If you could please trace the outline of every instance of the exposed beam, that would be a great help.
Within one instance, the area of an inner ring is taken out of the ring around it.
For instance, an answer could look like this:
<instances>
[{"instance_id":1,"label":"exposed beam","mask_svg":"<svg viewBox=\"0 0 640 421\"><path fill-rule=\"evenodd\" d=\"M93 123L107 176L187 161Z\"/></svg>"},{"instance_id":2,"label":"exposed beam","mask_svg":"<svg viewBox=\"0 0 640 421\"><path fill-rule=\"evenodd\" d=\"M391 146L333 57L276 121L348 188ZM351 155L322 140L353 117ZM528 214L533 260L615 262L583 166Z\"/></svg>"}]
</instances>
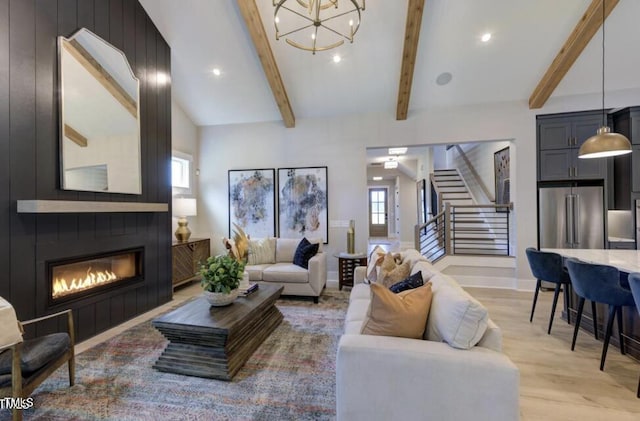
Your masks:
<instances>
[{"instance_id":1,"label":"exposed beam","mask_svg":"<svg viewBox=\"0 0 640 421\"><path fill-rule=\"evenodd\" d=\"M239 8L252 39L257 54L261 62L262 66L283 119L286 128L293 128L295 125L295 117L290 103L276 62L269 44L265 30L256 5L255 0L237 0Z\"/></svg>"},{"instance_id":2,"label":"exposed beam","mask_svg":"<svg viewBox=\"0 0 640 421\"><path fill-rule=\"evenodd\" d=\"M579 21L531 95L529 99L529 108L534 109L541 108L546 102L561 81L589 42L601 27L603 21L602 10L603 1L605 2L605 20L620 1L619 0L592 0L587 10Z\"/></svg>"},{"instance_id":3,"label":"exposed beam","mask_svg":"<svg viewBox=\"0 0 640 421\"><path fill-rule=\"evenodd\" d=\"M76 130L72 127L67 124L64 124L64 136L66 137L81 147L87 147L88 141L86 137L81 134Z\"/></svg>"},{"instance_id":4,"label":"exposed beam","mask_svg":"<svg viewBox=\"0 0 640 421\"><path fill-rule=\"evenodd\" d=\"M136 100L131 97L126 91L99 63L82 45L75 40L69 41L63 40L62 44L65 49L117 100L136 120L137 118L137 105Z\"/></svg>"},{"instance_id":5,"label":"exposed beam","mask_svg":"<svg viewBox=\"0 0 640 421\"><path fill-rule=\"evenodd\" d=\"M404 47L403 52L397 106L396 120L406 120L407 117L415 65L425 0L409 0L408 7L405 31Z\"/></svg>"}]
</instances>

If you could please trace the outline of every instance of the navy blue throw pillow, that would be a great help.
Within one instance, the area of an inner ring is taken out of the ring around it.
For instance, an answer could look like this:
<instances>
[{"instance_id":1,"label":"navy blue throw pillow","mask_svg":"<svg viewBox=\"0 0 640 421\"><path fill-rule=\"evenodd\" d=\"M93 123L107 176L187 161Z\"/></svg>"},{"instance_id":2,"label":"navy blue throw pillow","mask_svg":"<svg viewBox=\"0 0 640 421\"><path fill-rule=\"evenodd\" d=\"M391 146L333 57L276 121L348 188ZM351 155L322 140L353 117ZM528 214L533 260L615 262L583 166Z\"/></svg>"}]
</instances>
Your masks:
<instances>
[{"instance_id":1,"label":"navy blue throw pillow","mask_svg":"<svg viewBox=\"0 0 640 421\"><path fill-rule=\"evenodd\" d=\"M423 281L421 271L419 271L414 274L403 280L393 285L389 288L392 292L397 293L410 289L413 289L418 287L423 286Z\"/></svg>"},{"instance_id":2,"label":"navy blue throw pillow","mask_svg":"<svg viewBox=\"0 0 640 421\"><path fill-rule=\"evenodd\" d=\"M308 269L308 263L311 258L317 254L319 248L319 244L312 244L305 238L303 238L298 245L294 255L293 263L305 269Z\"/></svg>"}]
</instances>

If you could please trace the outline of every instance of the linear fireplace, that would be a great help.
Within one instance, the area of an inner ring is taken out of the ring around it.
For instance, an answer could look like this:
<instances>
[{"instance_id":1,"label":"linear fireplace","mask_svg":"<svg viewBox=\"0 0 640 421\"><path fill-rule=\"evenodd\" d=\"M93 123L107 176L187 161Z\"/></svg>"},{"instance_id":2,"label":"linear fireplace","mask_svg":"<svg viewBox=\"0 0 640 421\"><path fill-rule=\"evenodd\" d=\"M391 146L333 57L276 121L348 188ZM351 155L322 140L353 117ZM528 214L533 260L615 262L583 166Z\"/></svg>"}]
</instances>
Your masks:
<instances>
[{"instance_id":1,"label":"linear fireplace","mask_svg":"<svg viewBox=\"0 0 640 421\"><path fill-rule=\"evenodd\" d=\"M56 260L47 262L48 296L50 306L73 300L83 298L112 289L143 281L143 248L130 249Z\"/></svg>"}]
</instances>

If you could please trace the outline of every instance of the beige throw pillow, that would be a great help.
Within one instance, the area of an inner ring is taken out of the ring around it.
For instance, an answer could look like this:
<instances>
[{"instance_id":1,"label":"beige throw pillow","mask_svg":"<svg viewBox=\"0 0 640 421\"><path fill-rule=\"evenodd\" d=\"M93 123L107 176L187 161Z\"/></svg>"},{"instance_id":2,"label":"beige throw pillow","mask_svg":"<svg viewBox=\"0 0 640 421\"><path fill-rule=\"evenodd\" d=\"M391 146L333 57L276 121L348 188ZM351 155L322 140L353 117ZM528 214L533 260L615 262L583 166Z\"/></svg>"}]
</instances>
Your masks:
<instances>
[{"instance_id":1,"label":"beige throw pillow","mask_svg":"<svg viewBox=\"0 0 640 421\"><path fill-rule=\"evenodd\" d=\"M432 297L431 282L423 286L396 294L379 284L373 283L371 287L371 301L368 312L361 329L362 334L382 336L390 336L421 339L425 330Z\"/></svg>"},{"instance_id":2,"label":"beige throw pillow","mask_svg":"<svg viewBox=\"0 0 640 421\"><path fill-rule=\"evenodd\" d=\"M249 244L248 265L269 264L275 263L276 239L274 238L266 238L262 239L250 240Z\"/></svg>"},{"instance_id":3,"label":"beige throw pillow","mask_svg":"<svg viewBox=\"0 0 640 421\"><path fill-rule=\"evenodd\" d=\"M381 258L380 254L384 254L385 252L383 248L378 245L376 245L370 254L367 267L367 272L366 279L370 282L376 282L377 278L379 263Z\"/></svg>"},{"instance_id":4,"label":"beige throw pillow","mask_svg":"<svg viewBox=\"0 0 640 421\"><path fill-rule=\"evenodd\" d=\"M380 272L376 282L380 283L387 287L387 288L394 284L403 280L409 276L411 269L409 260L400 264L396 264L395 258L393 254L387 252L381 265Z\"/></svg>"}]
</instances>

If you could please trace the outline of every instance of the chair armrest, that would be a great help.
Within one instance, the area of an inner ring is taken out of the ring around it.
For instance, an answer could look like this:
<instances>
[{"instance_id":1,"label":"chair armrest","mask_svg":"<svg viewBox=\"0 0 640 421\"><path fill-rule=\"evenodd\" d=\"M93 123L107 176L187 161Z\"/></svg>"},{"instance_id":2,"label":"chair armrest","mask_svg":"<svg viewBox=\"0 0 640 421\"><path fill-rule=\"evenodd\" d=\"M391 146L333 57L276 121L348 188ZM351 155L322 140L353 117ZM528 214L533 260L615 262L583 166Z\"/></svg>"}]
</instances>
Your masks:
<instances>
[{"instance_id":1,"label":"chair armrest","mask_svg":"<svg viewBox=\"0 0 640 421\"><path fill-rule=\"evenodd\" d=\"M319 296L326 284L327 277L326 262L326 253L322 252L319 252L309 260L308 271L309 284Z\"/></svg>"},{"instance_id":2,"label":"chair armrest","mask_svg":"<svg viewBox=\"0 0 640 421\"><path fill-rule=\"evenodd\" d=\"M22 321L19 323L23 326L62 316L67 315L67 332L70 336L71 346L73 347L75 343L75 336L74 329L73 314L71 309L66 310L62 311L48 315L26 321Z\"/></svg>"},{"instance_id":3,"label":"chair armrest","mask_svg":"<svg viewBox=\"0 0 640 421\"><path fill-rule=\"evenodd\" d=\"M366 277L367 271L367 266L356 266L354 272L354 285L361 283L364 283Z\"/></svg>"}]
</instances>

